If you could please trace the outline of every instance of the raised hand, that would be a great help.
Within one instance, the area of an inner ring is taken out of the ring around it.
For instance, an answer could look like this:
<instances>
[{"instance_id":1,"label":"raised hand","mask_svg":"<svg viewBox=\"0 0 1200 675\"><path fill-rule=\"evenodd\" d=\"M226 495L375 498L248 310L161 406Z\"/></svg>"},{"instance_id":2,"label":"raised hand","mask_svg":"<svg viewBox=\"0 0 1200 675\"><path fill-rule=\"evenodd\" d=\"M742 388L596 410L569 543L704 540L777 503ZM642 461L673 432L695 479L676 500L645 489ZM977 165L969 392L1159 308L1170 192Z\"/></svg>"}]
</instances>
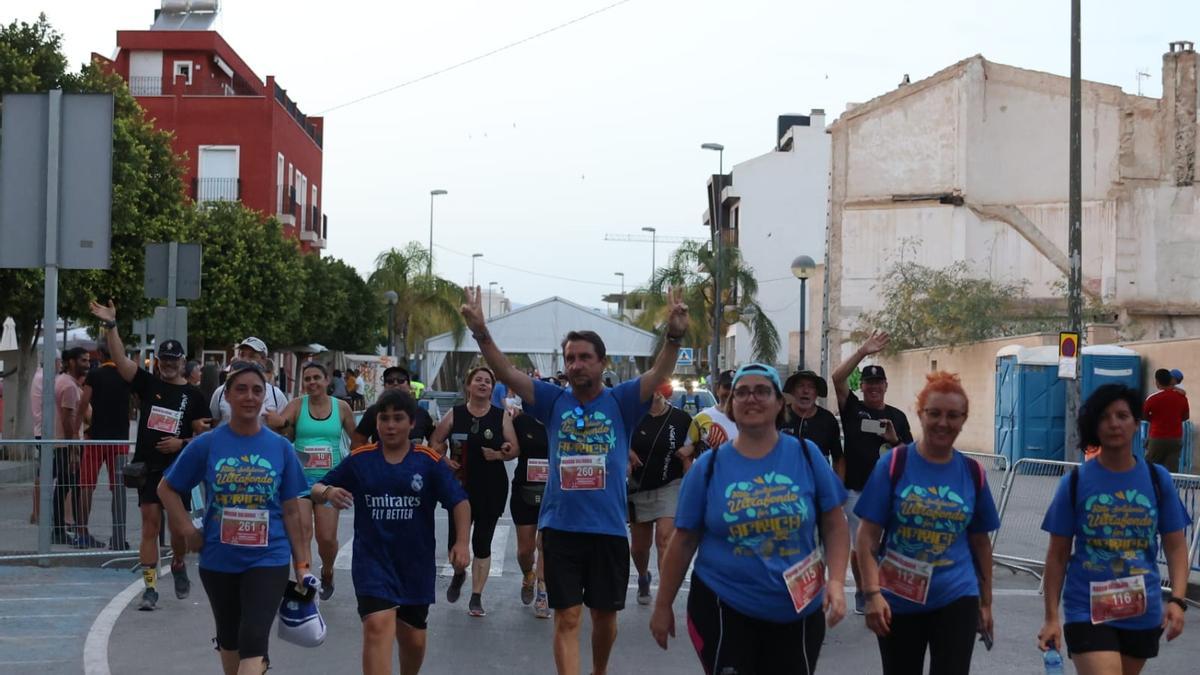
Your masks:
<instances>
[{"instance_id":1,"label":"raised hand","mask_svg":"<svg viewBox=\"0 0 1200 675\"><path fill-rule=\"evenodd\" d=\"M89 302L89 307L92 314L101 321L116 321L116 310L111 298L106 305L102 305L93 300Z\"/></svg>"},{"instance_id":2,"label":"raised hand","mask_svg":"<svg viewBox=\"0 0 1200 675\"><path fill-rule=\"evenodd\" d=\"M478 285L473 288L469 287L465 288L465 303L461 306L460 311L468 328L474 333L478 333L483 332L486 328L486 321L481 302L481 289Z\"/></svg>"},{"instance_id":3,"label":"raised hand","mask_svg":"<svg viewBox=\"0 0 1200 675\"><path fill-rule=\"evenodd\" d=\"M671 336L684 336L690 324L690 317L687 306L683 301L683 288L670 287L667 293L668 316L667 323L667 334Z\"/></svg>"},{"instance_id":4,"label":"raised hand","mask_svg":"<svg viewBox=\"0 0 1200 675\"><path fill-rule=\"evenodd\" d=\"M870 355L880 352L886 348L890 341L890 336L887 332L879 331L874 331L871 335L862 345L862 349L866 355Z\"/></svg>"}]
</instances>

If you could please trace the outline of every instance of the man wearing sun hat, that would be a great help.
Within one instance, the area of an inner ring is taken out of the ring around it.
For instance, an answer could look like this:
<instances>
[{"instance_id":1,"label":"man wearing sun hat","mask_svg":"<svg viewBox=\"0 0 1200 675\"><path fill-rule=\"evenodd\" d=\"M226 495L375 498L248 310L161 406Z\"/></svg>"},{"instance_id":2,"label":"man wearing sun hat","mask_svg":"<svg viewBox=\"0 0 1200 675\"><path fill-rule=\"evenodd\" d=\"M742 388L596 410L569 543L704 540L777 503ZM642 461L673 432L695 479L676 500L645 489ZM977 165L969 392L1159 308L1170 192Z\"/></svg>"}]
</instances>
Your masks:
<instances>
[{"instance_id":1,"label":"man wearing sun hat","mask_svg":"<svg viewBox=\"0 0 1200 675\"><path fill-rule=\"evenodd\" d=\"M783 433L812 441L830 461L837 475L844 480L845 474L840 426L835 415L825 408L817 405L817 399L828 397L828 387L824 378L810 370L800 370L790 375L782 388L788 403L785 422L779 430Z\"/></svg>"}]
</instances>

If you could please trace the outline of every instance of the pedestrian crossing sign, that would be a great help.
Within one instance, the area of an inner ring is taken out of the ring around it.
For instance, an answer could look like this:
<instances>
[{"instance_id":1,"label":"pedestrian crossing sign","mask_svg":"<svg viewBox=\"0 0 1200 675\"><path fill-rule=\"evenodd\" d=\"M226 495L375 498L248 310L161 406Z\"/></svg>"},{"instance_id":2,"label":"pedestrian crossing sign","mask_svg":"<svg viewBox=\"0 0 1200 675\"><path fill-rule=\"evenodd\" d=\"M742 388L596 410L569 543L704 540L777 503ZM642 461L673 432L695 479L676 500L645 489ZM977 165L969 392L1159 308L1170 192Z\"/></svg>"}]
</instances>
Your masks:
<instances>
[{"instance_id":1,"label":"pedestrian crossing sign","mask_svg":"<svg viewBox=\"0 0 1200 675\"><path fill-rule=\"evenodd\" d=\"M692 348L680 348L677 360L677 366L690 366L694 364L694 353Z\"/></svg>"}]
</instances>

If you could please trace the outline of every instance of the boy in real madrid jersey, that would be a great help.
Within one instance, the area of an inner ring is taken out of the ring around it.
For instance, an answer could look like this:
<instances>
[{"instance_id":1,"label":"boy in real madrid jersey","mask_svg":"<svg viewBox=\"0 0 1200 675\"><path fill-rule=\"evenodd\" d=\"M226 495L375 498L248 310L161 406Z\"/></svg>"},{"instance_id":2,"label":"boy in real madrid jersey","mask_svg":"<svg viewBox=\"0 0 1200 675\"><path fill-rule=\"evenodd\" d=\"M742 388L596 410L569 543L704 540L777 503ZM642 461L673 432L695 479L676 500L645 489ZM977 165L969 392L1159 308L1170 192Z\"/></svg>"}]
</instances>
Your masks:
<instances>
[{"instance_id":1,"label":"boy in real madrid jersey","mask_svg":"<svg viewBox=\"0 0 1200 675\"><path fill-rule=\"evenodd\" d=\"M393 641L400 644L401 673L417 673L424 657L428 609L434 600L435 566L434 514L438 504L453 510L456 533L449 555L451 565L460 572L471 562L468 551L470 508L466 495L445 462L433 451L408 440L417 405L410 395L398 390L386 390L376 403L379 443L360 447L312 487L312 499L317 503L329 502L339 509L355 506L352 574L363 630L363 675L391 673Z\"/></svg>"}]
</instances>

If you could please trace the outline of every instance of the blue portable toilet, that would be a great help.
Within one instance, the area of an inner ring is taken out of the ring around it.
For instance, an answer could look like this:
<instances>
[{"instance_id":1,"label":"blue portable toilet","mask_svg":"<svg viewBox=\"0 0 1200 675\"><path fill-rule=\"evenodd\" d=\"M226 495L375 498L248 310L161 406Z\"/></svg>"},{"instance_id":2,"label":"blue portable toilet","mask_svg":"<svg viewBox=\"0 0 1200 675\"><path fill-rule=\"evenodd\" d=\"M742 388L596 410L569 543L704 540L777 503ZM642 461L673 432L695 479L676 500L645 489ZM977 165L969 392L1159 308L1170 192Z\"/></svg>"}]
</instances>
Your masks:
<instances>
[{"instance_id":1,"label":"blue portable toilet","mask_svg":"<svg viewBox=\"0 0 1200 675\"><path fill-rule=\"evenodd\" d=\"M1062 460L1064 456L1065 436L1065 385L1058 377L1058 354L1056 345L1035 347L1008 346L998 351L996 365L996 452L1004 455L1012 464L1023 458Z\"/></svg>"},{"instance_id":2,"label":"blue portable toilet","mask_svg":"<svg viewBox=\"0 0 1200 675\"><path fill-rule=\"evenodd\" d=\"M1123 384L1141 393L1142 384L1141 375L1141 358L1135 351L1115 345L1086 346L1082 349L1081 400L1085 399L1100 386L1113 383Z\"/></svg>"}]
</instances>

